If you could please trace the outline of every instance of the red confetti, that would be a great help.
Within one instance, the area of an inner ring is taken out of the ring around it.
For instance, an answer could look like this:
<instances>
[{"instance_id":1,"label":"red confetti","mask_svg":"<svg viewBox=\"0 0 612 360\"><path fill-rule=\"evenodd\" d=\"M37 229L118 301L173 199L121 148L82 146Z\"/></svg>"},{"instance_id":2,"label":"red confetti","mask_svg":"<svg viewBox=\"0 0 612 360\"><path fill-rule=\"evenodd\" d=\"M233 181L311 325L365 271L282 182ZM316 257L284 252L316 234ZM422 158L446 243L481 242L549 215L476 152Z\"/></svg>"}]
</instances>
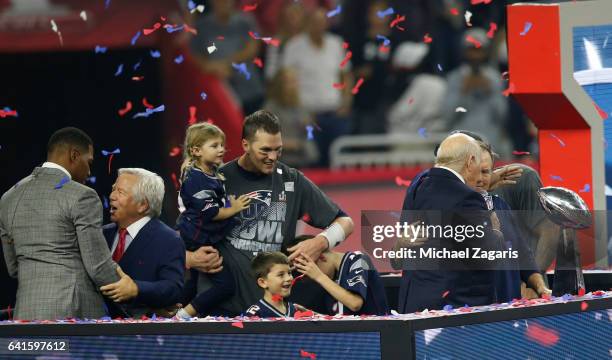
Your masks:
<instances>
[{"instance_id":1,"label":"red confetti","mask_svg":"<svg viewBox=\"0 0 612 360\"><path fill-rule=\"evenodd\" d=\"M512 81L509 85L508 89L504 90L503 93L504 96L507 97L512 93L514 92L515 88L514 82L513 84Z\"/></svg>"},{"instance_id":2,"label":"red confetti","mask_svg":"<svg viewBox=\"0 0 612 360\"><path fill-rule=\"evenodd\" d=\"M253 31L249 31L248 33L251 38L255 40L259 40L261 38L257 37L257 36Z\"/></svg>"},{"instance_id":3,"label":"red confetti","mask_svg":"<svg viewBox=\"0 0 612 360\"><path fill-rule=\"evenodd\" d=\"M176 190L178 191L180 188L179 181L178 183L177 177L175 173L172 173L171 176L171 178L175 187Z\"/></svg>"},{"instance_id":4,"label":"red confetti","mask_svg":"<svg viewBox=\"0 0 612 360\"><path fill-rule=\"evenodd\" d=\"M111 172L111 165L114 155L115 154L110 154L108 162L108 173L110 176Z\"/></svg>"},{"instance_id":5,"label":"red confetti","mask_svg":"<svg viewBox=\"0 0 612 360\"><path fill-rule=\"evenodd\" d=\"M340 68L344 68L348 62L352 57L352 52L348 50L345 56L345 57L340 64Z\"/></svg>"},{"instance_id":6,"label":"red confetti","mask_svg":"<svg viewBox=\"0 0 612 360\"><path fill-rule=\"evenodd\" d=\"M429 33L428 33L424 35L424 40L423 38L424 43L430 43L432 42L432 38L430 37Z\"/></svg>"},{"instance_id":7,"label":"red confetti","mask_svg":"<svg viewBox=\"0 0 612 360\"><path fill-rule=\"evenodd\" d=\"M396 17L390 24L390 28L397 27L399 30L404 31L405 29L398 26L397 25L401 22L405 21L405 17L404 15L400 16L401 15L396 15Z\"/></svg>"},{"instance_id":8,"label":"red confetti","mask_svg":"<svg viewBox=\"0 0 612 360\"><path fill-rule=\"evenodd\" d=\"M173 147L170 152L169 155L169 156L173 157L178 156L181 152L181 148L179 147Z\"/></svg>"},{"instance_id":9,"label":"red confetti","mask_svg":"<svg viewBox=\"0 0 612 360\"><path fill-rule=\"evenodd\" d=\"M214 120L211 118L207 118L206 122L210 124L214 124Z\"/></svg>"},{"instance_id":10,"label":"red confetti","mask_svg":"<svg viewBox=\"0 0 612 360\"><path fill-rule=\"evenodd\" d=\"M197 35L197 30L188 26L187 24L184 24L184 31L190 32L195 35Z\"/></svg>"},{"instance_id":11,"label":"red confetti","mask_svg":"<svg viewBox=\"0 0 612 360\"><path fill-rule=\"evenodd\" d=\"M450 11L451 14L455 16L459 15L459 10L456 8L452 8Z\"/></svg>"},{"instance_id":12,"label":"red confetti","mask_svg":"<svg viewBox=\"0 0 612 360\"><path fill-rule=\"evenodd\" d=\"M149 103L148 102L146 98L143 98L142 102L145 107L149 109L153 109L155 107Z\"/></svg>"},{"instance_id":13,"label":"red confetti","mask_svg":"<svg viewBox=\"0 0 612 360\"><path fill-rule=\"evenodd\" d=\"M244 328L244 326L243 322L234 322L231 324L234 328L235 327L242 329Z\"/></svg>"},{"instance_id":14,"label":"red confetti","mask_svg":"<svg viewBox=\"0 0 612 360\"><path fill-rule=\"evenodd\" d=\"M396 176L395 178L395 182L397 186L410 186L411 182L411 180L403 180L400 176Z\"/></svg>"},{"instance_id":15,"label":"red confetti","mask_svg":"<svg viewBox=\"0 0 612 360\"><path fill-rule=\"evenodd\" d=\"M132 79L134 81L140 81L144 79L144 76L133 76Z\"/></svg>"},{"instance_id":16,"label":"red confetti","mask_svg":"<svg viewBox=\"0 0 612 360\"><path fill-rule=\"evenodd\" d=\"M487 37L492 39L494 36L495 31L499 28L498 27L496 23L492 22L491 21L489 31L487 33Z\"/></svg>"},{"instance_id":17,"label":"red confetti","mask_svg":"<svg viewBox=\"0 0 612 360\"><path fill-rule=\"evenodd\" d=\"M311 221L311 218L309 214L307 213L302 216L301 220L307 223Z\"/></svg>"},{"instance_id":18,"label":"red confetti","mask_svg":"<svg viewBox=\"0 0 612 360\"><path fill-rule=\"evenodd\" d=\"M333 83L333 85L334 89L341 90L345 88L345 84L343 83Z\"/></svg>"},{"instance_id":19,"label":"red confetti","mask_svg":"<svg viewBox=\"0 0 612 360\"><path fill-rule=\"evenodd\" d=\"M384 53L386 53L390 51L390 47L387 47L383 45L382 44L379 48L379 52Z\"/></svg>"},{"instance_id":20,"label":"red confetti","mask_svg":"<svg viewBox=\"0 0 612 360\"><path fill-rule=\"evenodd\" d=\"M260 68L263 68L263 62L261 58L257 57L253 60L253 63Z\"/></svg>"},{"instance_id":21,"label":"red confetti","mask_svg":"<svg viewBox=\"0 0 612 360\"><path fill-rule=\"evenodd\" d=\"M530 155L530 152L526 151L516 151L516 150L511 153L514 155Z\"/></svg>"},{"instance_id":22,"label":"red confetti","mask_svg":"<svg viewBox=\"0 0 612 360\"><path fill-rule=\"evenodd\" d=\"M309 310L305 311L296 311L295 315L294 313L294 318L297 319L310 317L314 316L314 312L312 310Z\"/></svg>"},{"instance_id":23,"label":"red confetti","mask_svg":"<svg viewBox=\"0 0 612 360\"><path fill-rule=\"evenodd\" d=\"M585 301L584 300L581 304L581 311L586 311L588 307L588 303Z\"/></svg>"},{"instance_id":24,"label":"red confetti","mask_svg":"<svg viewBox=\"0 0 612 360\"><path fill-rule=\"evenodd\" d=\"M132 105L131 101L127 101L127 102L124 108L119 110L118 113L120 116L124 116L127 113L132 109Z\"/></svg>"},{"instance_id":25,"label":"red confetti","mask_svg":"<svg viewBox=\"0 0 612 360\"><path fill-rule=\"evenodd\" d=\"M272 297L272 301L275 302L279 302L283 300L283 297L279 294L273 294Z\"/></svg>"},{"instance_id":26,"label":"red confetti","mask_svg":"<svg viewBox=\"0 0 612 360\"><path fill-rule=\"evenodd\" d=\"M197 108L194 106L190 106L189 109L190 117L188 121L188 124L191 125L195 124L197 122L196 115Z\"/></svg>"},{"instance_id":27,"label":"red confetti","mask_svg":"<svg viewBox=\"0 0 612 360\"><path fill-rule=\"evenodd\" d=\"M578 296L582 296L580 297L584 296L586 291L585 292L585 288L579 288L578 292Z\"/></svg>"},{"instance_id":28,"label":"red confetti","mask_svg":"<svg viewBox=\"0 0 612 360\"><path fill-rule=\"evenodd\" d=\"M488 4L492 2L492 0L471 0L471 5L477 5L482 3L483 4Z\"/></svg>"},{"instance_id":29,"label":"red confetti","mask_svg":"<svg viewBox=\"0 0 612 360\"><path fill-rule=\"evenodd\" d=\"M224 36L220 35L215 39L220 40L224 40L225 39Z\"/></svg>"},{"instance_id":30,"label":"red confetti","mask_svg":"<svg viewBox=\"0 0 612 360\"><path fill-rule=\"evenodd\" d=\"M344 50L345 49L348 49L349 47L349 46L348 42L343 42L342 46Z\"/></svg>"},{"instance_id":31,"label":"red confetti","mask_svg":"<svg viewBox=\"0 0 612 360\"><path fill-rule=\"evenodd\" d=\"M352 88L351 92L354 96L355 95L359 92L359 88L360 88L364 81L364 79L363 78L359 78L355 86Z\"/></svg>"},{"instance_id":32,"label":"red confetti","mask_svg":"<svg viewBox=\"0 0 612 360\"><path fill-rule=\"evenodd\" d=\"M280 45L280 41L281 40L272 38L273 39L262 39L266 44L271 45L275 47L279 47Z\"/></svg>"},{"instance_id":33,"label":"red confetti","mask_svg":"<svg viewBox=\"0 0 612 360\"><path fill-rule=\"evenodd\" d=\"M602 120L606 120L608 118L608 114L602 109L594 102L593 103L602 119Z\"/></svg>"},{"instance_id":34,"label":"red confetti","mask_svg":"<svg viewBox=\"0 0 612 360\"><path fill-rule=\"evenodd\" d=\"M446 290L442 295L443 298L446 298L450 292L449 290Z\"/></svg>"},{"instance_id":35,"label":"red confetti","mask_svg":"<svg viewBox=\"0 0 612 360\"><path fill-rule=\"evenodd\" d=\"M479 48L483 45L481 43L470 35L469 34L466 38L466 41L474 45L476 49L477 48Z\"/></svg>"},{"instance_id":36,"label":"red confetti","mask_svg":"<svg viewBox=\"0 0 612 360\"><path fill-rule=\"evenodd\" d=\"M302 349L300 349L300 356L304 358L309 358L313 360L317 359L316 358L316 354L315 353L311 353L306 351Z\"/></svg>"},{"instance_id":37,"label":"red confetti","mask_svg":"<svg viewBox=\"0 0 612 360\"><path fill-rule=\"evenodd\" d=\"M526 332L526 336L531 340L536 342L546 347L554 346L559 340L559 336L558 332L554 329L550 329L543 326L537 323L531 323L528 327Z\"/></svg>"},{"instance_id":38,"label":"red confetti","mask_svg":"<svg viewBox=\"0 0 612 360\"><path fill-rule=\"evenodd\" d=\"M306 274L301 274L303 275L300 275L293 279L291 285L293 287L297 281L303 279L305 275Z\"/></svg>"},{"instance_id":39,"label":"red confetti","mask_svg":"<svg viewBox=\"0 0 612 360\"><path fill-rule=\"evenodd\" d=\"M256 3L252 5L245 5L243 6L243 10L244 12L248 12L256 10L258 6L258 3Z\"/></svg>"},{"instance_id":40,"label":"red confetti","mask_svg":"<svg viewBox=\"0 0 612 360\"><path fill-rule=\"evenodd\" d=\"M158 23L156 23L152 29L143 29L143 34L146 36L152 33L161 27L161 25L158 21Z\"/></svg>"},{"instance_id":41,"label":"red confetti","mask_svg":"<svg viewBox=\"0 0 612 360\"><path fill-rule=\"evenodd\" d=\"M17 116L17 112L16 110L12 110L6 111L2 109L0 109L0 118L4 118L8 116L12 116L16 117Z\"/></svg>"}]
</instances>

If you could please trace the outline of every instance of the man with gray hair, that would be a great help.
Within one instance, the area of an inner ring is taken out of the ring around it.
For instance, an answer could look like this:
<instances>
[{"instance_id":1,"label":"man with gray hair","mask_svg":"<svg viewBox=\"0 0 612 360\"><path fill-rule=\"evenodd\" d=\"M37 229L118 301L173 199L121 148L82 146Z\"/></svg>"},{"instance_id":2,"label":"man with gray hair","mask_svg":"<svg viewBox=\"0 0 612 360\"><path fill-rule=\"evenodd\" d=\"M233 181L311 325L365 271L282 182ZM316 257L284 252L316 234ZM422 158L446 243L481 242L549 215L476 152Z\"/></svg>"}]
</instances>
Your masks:
<instances>
[{"instance_id":1,"label":"man with gray hair","mask_svg":"<svg viewBox=\"0 0 612 360\"><path fill-rule=\"evenodd\" d=\"M457 252L466 251L473 255L473 249L494 250L498 248L502 238L499 222L494 212L490 212L482 196L467 185L478 182L481 176L480 164L481 152L478 142L465 134L457 133L449 136L443 141L437 153L435 166L429 170L428 174L419 178L408 191L403 210L407 212L402 216L411 222L416 219L423 221L425 226L440 225L444 228L444 235L432 236L423 246L426 250L430 248L437 250L446 249ZM413 262L408 270L403 270L399 302L399 312L409 313L426 309L441 309L448 305L456 307L466 304L470 306L490 304L495 300L493 271L493 263L472 258L468 254L467 259L455 260L447 257L438 260ZM455 229L471 227L480 228L483 235L467 236L461 240L458 236L446 235L448 225Z\"/></svg>"},{"instance_id":2,"label":"man with gray hair","mask_svg":"<svg viewBox=\"0 0 612 360\"><path fill-rule=\"evenodd\" d=\"M110 211L112 224L104 225L103 230L113 258L127 275L117 282L101 287L102 293L117 303L122 303L123 309L130 315L136 317L147 314L155 313L166 316L172 315L172 311L168 312L163 308L169 308L180 302L182 292L185 263L185 248L179 236L175 231L159 220L165 190L163 180L157 174L141 168L123 168L118 171L119 175L112 189L110 197Z\"/></svg>"}]
</instances>

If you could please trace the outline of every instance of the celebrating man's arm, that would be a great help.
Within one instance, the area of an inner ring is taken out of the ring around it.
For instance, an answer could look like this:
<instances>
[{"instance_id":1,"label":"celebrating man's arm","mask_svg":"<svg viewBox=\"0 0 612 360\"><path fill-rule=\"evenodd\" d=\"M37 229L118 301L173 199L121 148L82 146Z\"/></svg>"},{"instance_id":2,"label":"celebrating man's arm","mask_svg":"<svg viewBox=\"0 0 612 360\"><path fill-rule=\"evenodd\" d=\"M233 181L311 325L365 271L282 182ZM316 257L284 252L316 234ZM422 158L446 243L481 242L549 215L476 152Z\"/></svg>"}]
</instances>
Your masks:
<instances>
[{"instance_id":1,"label":"celebrating man's arm","mask_svg":"<svg viewBox=\"0 0 612 360\"><path fill-rule=\"evenodd\" d=\"M301 254L306 254L311 258L318 259L322 252L336 246L353 232L354 224L351 218L347 216L342 216L335 219L326 230L311 239L303 241L287 249L290 254L289 259L291 262Z\"/></svg>"}]
</instances>

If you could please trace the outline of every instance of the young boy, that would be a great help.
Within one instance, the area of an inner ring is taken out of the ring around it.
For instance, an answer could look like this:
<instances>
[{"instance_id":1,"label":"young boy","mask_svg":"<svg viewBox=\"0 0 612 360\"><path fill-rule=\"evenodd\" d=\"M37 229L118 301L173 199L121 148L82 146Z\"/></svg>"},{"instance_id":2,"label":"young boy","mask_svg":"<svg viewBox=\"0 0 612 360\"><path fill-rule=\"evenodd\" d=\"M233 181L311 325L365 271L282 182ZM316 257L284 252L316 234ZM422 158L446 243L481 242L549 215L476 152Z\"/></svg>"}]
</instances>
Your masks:
<instances>
[{"instance_id":1,"label":"young boy","mask_svg":"<svg viewBox=\"0 0 612 360\"><path fill-rule=\"evenodd\" d=\"M308 310L299 305L284 300L290 295L293 280L287 256L280 252L261 252L253 259L251 264L252 270L256 277L258 286L264 290L264 297L257 303L249 307L245 314L249 316L258 316L263 318L270 317L293 317L296 311L304 311Z\"/></svg>"},{"instance_id":2,"label":"young boy","mask_svg":"<svg viewBox=\"0 0 612 360\"><path fill-rule=\"evenodd\" d=\"M378 272L367 255L357 252L349 252L343 253L328 250L323 253L315 263L308 255L303 254L296 258L295 263L296 269L321 285L329 295L325 299L326 308L330 314L357 315L385 315L389 313L384 287ZM312 237L308 235L303 235L295 239L299 242Z\"/></svg>"}]
</instances>

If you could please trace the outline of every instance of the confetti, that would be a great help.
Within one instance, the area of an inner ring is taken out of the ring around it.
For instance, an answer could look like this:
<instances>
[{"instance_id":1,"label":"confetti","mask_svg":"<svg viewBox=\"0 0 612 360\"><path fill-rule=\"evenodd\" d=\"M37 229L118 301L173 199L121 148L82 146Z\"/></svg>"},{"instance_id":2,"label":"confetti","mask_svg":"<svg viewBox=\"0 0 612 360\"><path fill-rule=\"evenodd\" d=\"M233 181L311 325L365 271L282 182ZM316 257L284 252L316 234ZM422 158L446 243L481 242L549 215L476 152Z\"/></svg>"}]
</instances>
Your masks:
<instances>
[{"instance_id":1,"label":"confetti","mask_svg":"<svg viewBox=\"0 0 612 360\"><path fill-rule=\"evenodd\" d=\"M391 42L388 38L382 35L376 35L376 39L378 40L382 40L384 46L389 46Z\"/></svg>"},{"instance_id":2,"label":"confetti","mask_svg":"<svg viewBox=\"0 0 612 360\"><path fill-rule=\"evenodd\" d=\"M427 138L426 129L427 128L419 128L418 131L419 136L423 138Z\"/></svg>"},{"instance_id":3,"label":"confetti","mask_svg":"<svg viewBox=\"0 0 612 360\"><path fill-rule=\"evenodd\" d=\"M550 135L549 133L549 136L557 140L562 147L565 147L565 143L557 136L556 135L551 133Z\"/></svg>"},{"instance_id":4,"label":"confetti","mask_svg":"<svg viewBox=\"0 0 612 360\"><path fill-rule=\"evenodd\" d=\"M456 112L466 113L467 111L468 110L463 107L458 107L455 109L455 113Z\"/></svg>"},{"instance_id":5,"label":"confetti","mask_svg":"<svg viewBox=\"0 0 612 360\"><path fill-rule=\"evenodd\" d=\"M549 347L555 345L559 341L559 337L558 332L554 329L550 329L543 326L537 323L532 322L528 327L526 333L527 338L544 346Z\"/></svg>"},{"instance_id":6,"label":"confetti","mask_svg":"<svg viewBox=\"0 0 612 360\"><path fill-rule=\"evenodd\" d=\"M194 6L189 8L191 14L195 13L196 11L200 13L203 13L205 9L205 5L197 5L196 7L194 3L190 1L191 5L193 5Z\"/></svg>"},{"instance_id":7,"label":"confetti","mask_svg":"<svg viewBox=\"0 0 612 360\"><path fill-rule=\"evenodd\" d=\"M274 46L275 47L279 47L280 45L280 40L276 39L268 38L264 38L261 40L263 40L265 44Z\"/></svg>"},{"instance_id":8,"label":"confetti","mask_svg":"<svg viewBox=\"0 0 612 360\"><path fill-rule=\"evenodd\" d=\"M348 49L349 47L349 43L345 41L344 43L343 41L342 48L344 49Z\"/></svg>"},{"instance_id":9,"label":"confetti","mask_svg":"<svg viewBox=\"0 0 612 360\"><path fill-rule=\"evenodd\" d=\"M506 72L503 72L501 76L502 80L508 80L509 78L509 71L504 71Z\"/></svg>"},{"instance_id":10,"label":"confetti","mask_svg":"<svg viewBox=\"0 0 612 360\"><path fill-rule=\"evenodd\" d=\"M109 207L109 201L107 197L105 196L103 196L103 207L106 209L110 208Z\"/></svg>"},{"instance_id":11,"label":"confetti","mask_svg":"<svg viewBox=\"0 0 612 360\"><path fill-rule=\"evenodd\" d=\"M599 114L602 119L602 120L606 120L608 118L608 114L600 107L594 102L593 103L594 105Z\"/></svg>"},{"instance_id":12,"label":"confetti","mask_svg":"<svg viewBox=\"0 0 612 360\"><path fill-rule=\"evenodd\" d=\"M207 50L209 54L211 54L215 51L217 50L217 49L214 43L213 44L213 45L207 47Z\"/></svg>"},{"instance_id":13,"label":"confetti","mask_svg":"<svg viewBox=\"0 0 612 360\"><path fill-rule=\"evenodd\" d=\"M453 311L453 306L451 305L445 305L443 308L443 310L451 312Z\"/></svg>"},{"instance_id":14,"label":"confetti","mask_svg":"<svg viewBox=\"0 0 612 360\"><path fill-rule=\"evenodd\" d=\"M139 31L132 37L131 42L131 44L133 47L140 36L141 35L141 31Z\"/></svg>"},{"instance_id":15,"label":"confetti","mask_svg":"<svg viewBox=\"0 0 612 360\"><path fill-rule=\"evenodd\" d=\"M492 2L494 0L471 0L471 4L473 5L482 4L480 3L484 4L488 4Z\"/></svg>"},{"instance_id":16,"label":"confetti","mask_svg":"<svg viewBox=\"0 0 612 360\"><path fill-rule=\"evenodd\" d=\"M121 149L117 148L116 149L112 151L102 150L101 152L103 156L107 156L116 154L120 154L120 150Z\"/></svg>"},{"instance_id":17,"label":"confetti","mask_svg":"<svg viewBox=\"0 0 612 360\"><path fill-rule=\"evenodd\" d=\"M144 79L144 76L133 76L131 79L134 81L140 81Z\"/></svg>"},{"instance_id":18,"label":"confetti","mask_svg":"<svg viewBox=\"0 0 612 360\"><path fill-rule=\"evenodd\" d=\"M588 307L588 303L585 301L584 300L581 304L580 309L581 307L581 311L586 311Z\"/></svg>"},{"instance_id":19,"label":"confetti","mask_svg":"<svg viewBox=\"0 0 612 360\"><path fill-rule=\"evenodd\" d=\"M389 15L393 15L395 12L393 8L391 7L389 7L389 8L383 11L379 11L377 12L377 16L382 19Z\"/></svg>"},{"instance_id":20,"label":"confetti","mask_svg":"<svg viewBox=\"0 0 612 360\"><path fill-rule=\"evenodd\" d=\"M152 109L155 107L152 104L148 103L147 99L143 97L142 101L143 105L144 106L148 109Z\"/></svg>"},{"instance_id":21,"label":"confetti","mask_svg":"<svg viewBox=\"0 0 612 360\"><path fill-rule=\"evenodd\" d=\"M109 9L108 8L110 5L111 0L106 0L105 3L105 9Z\"/></svg>"},{"instance_id":22,"label":"confetti","mask_svg":"<svg viewBox=\"0 0 612 360\"><path fill-rule=\"evenodd\" d=\"M579 191L580 193L585 192L590 192L590 183L589 185L588 183L584 185L583 189L580 189Z\"/></svg>"},{"instance_id":23,"label":"confetti","mask_svg":"<svg viewBox=\"0 0 612 360\"><path fill-rule=\"evenodd\" d=\"M95 50L96 55L98 53L106 53L107 49L107 47L104 47L96 45Z\"/></svg>"},{"instance_id":24,"label":"confetti","mask_svg":"<svg viewBox=\"0 0 612 360\"><path fill-rule=\"evenodd\" d=\"M138 69L140 67L141 63L141 61L138 61L133 67L133 69L134 71Z\"/></svg>"},{"instance_id":25,"label":"confetti","mask_svg":"<svg viewBox=\"0 0 612 360\"><path fill-rule=\"evenodd\" d=\"M205 92L201 92L200 95L200 96L202 100L206 100L207 98L207 94Z\"/></svg>"},{"instance_id":26,"label":"confetti","mask_svg":"<svg viewBox=\"0 0 612 360\"><path fill-rule=\"evenodd\" d=\"M54 189L61 189L66 183L70 182L70 177L68 176L64 176L54 187Z\"/></svg>"},{"instance_id":27,"label":"confetti","mask_svg":"<svg viewBox=\"0 0 612 360\"><path fill-rule=\"evenodd\" d=\"M342 10L342 6L340 5L338 5L335 9L328 12L327 13L327 17L330 18L336 16L340 14Z\"/></svg>"},{"instance_id":28,"label":"confetti","mask_svg":"<svg viewBox=\"0 0 612 360\"><path fill-rule=\"evenodd\" d=\"M487 33L487 37L491 39L494 38L494 35L498 28L497 24L494 22L490 22L490 24L489 29Z\"/></svg>"},{"instance_id":29,"label":"confetti","mask_svg":"<svg viewBox=\"0 0 612 360\"><path fill-rule=\"evenodd\" d=\"M446 298L450 292L449 290L446 290L442 295L443 298Z\"/></svg>"},{"instance_id":30,"label":"confetti","mask_svg":"<svg viewBox=\"0 0 612 360\"><path fill-rule=\"evenodd\" d=\"M261 58L257 57L253 59L253 63L260 68L263 68L263 62Z\"/></svg>"},{"instance_id":31,"label":"confetti","mask_svg":"<svg viewBox=\"0 0 612 360\"><path fill-rule=\"evenodd\" d=\"M0 118L5 118L8 116L18 117L18 114L16 110L13 110L7 107L3 108L5 109L0 109Z\"/></svg>"},{"instance_id":32,"label":"confetti","mask_svg":"<svg viewBox=\"0 0 612 360\"><path fill-rule=\"evenodd\" d=\"M451 8L450 11L451 14L455 16L459 15L459 10L456 8Z\"/></svg>"},{"instance_id":33,"label":"confetti","mask_svg":"<svg viewBox=\"0 0 612 360\"><path fill-rule=\"evenodd\" d=\"M122 109L118 110L118 112L119 116L123 116L130 111L131 111L132 107L132 105L131 101L127 101L125 107Z\"/></svg>"},{"instance_id":34,"label":"confetti","mask_svg":"<svg viewBox=\"0 0 612 360\"><path fill-rule=\"evenodd\" d=\"M244 75L246 79L246 80L250 80L251 76L251 75L248 70L247 67L246 63L242 62L244 63L235 64L237 63L232 63L232 67L240 73Z\"/></svg>"},{"instance_id":35,"label":"confetti","mask_svg":"<svg viewBox=\"0 0 612 360\"><path fill-rule=\"evenodd\" d=\"M174 26L167 24L163 26L166 29L167 33L171 33L183 30L185 25L180 26L176 25Z\"/></svg>"},{"instance_id":36,"label":"confetti","mask_svg":"<svg viewBox=\"0 0 612 360\"><path fill-rule=\"evenodd\" d=\"M85 21L87 21L87 14L85 10L84 10L80 12L79 16Z\"/></svg>"},{"instance_id":37,"label":"confetti","mask_svg":"<svg viewBox=\"0 0 612 360\"><path fill-rule=\"evenodd\" d=\"M404 28L403 28L397 25L405 20L405 16L396 15L396 17L390 24L390 28L392 28L397 27L399 30L404 31Z\"/></svg>"},{"instance_id":38,"label":"confetti","mask_svg":"<svg viewBox=\"0 0 612 360\"><path fill-rule=\"evenodd\" d=\"M397 186L410 186L411 182L411 180L405 180L400 177L401 176L396 176L395 178L395 182Z\"/></svg>"},{"instance_id":39,"label":"confetti","mask_svg":"<svg viewBox=\"0 0 612 360\"><path fill-rule=\"evenodd\" d=\"M193 33L191 34L197 35L197 30L188 26L187 24L184 24L184 31L189 32Z\"/></svg>"},{"instance_id":40,"label":"confetti","mask_svg":"<svg viewBox=\"0 0 612 360\"><path fill-rule=\"evenodd\" d=\"M508 97L512 92L513 94L515 90L515 86L514 83L510 82L508 88L501 93L506 97Z\"/></svg>"},{"instance_id":41,"label":"confetti","mask_svg":"<svg viewBox=\"0 0 612 360\"><path fill-rule=\"evenodd\" d=\"M526 22L523 30L520 34L520 36L524 36L529 32L533 25L531 22Z\"/></svg>"},{"instance_id":42,"label":"confetti","mask_svg":"<svg viewBox=\"0 0 612 360\"><path fill-rule=\"evenodd\" d=\"M555 175L550 175L550 177L552 180L561 181L562 183L563 179L559 176Z\"/></svg>"},{"instance_id":43,"label":"confetti","mask_svg":"<svg viewBox=\"0 0 612 360\"><path fill-rule=\"evenodd\" d=\"M117 69L114 75L116 77L118 76L122 73L123 69L123 64L120 64Z\"/></svg>"},{"instance_id":44,"label":"confetti","mask_svg":"<svg viewBox=\"0 0 612 360\"><path fill-rule=\"evenodd\" d=\"M172 148L169 154L170 157L173 157L178 156L181 152L181 148L177 146Z\"/></svg>"},{"instance_id":45,"label":"confetti","mask_svg":"<svg viewBox=\"0 0 612 360\"><path fill-rule=\"evenodd\" d=\"M432 38L430 37L429 33L427 33L424 35L423 42L427 44L432 42Z\"/></svg>"},{"instance_id":46,"label":"confetti","mask_svg":"<svg viewBox=\"0 0 612 360\"><path fill-rule=\"evenodd\" d=\"M466 40L466 41L474 45L475 48L479 48L483 45L480 42L470 35L467 35Z\"/></svg>"},{"instance_id":47,"label":"confetti","mask_svg":"<svg viewBox=\"0 0 612 360\"><path fill-rule=\"evenodd\" d=\"M271 300L274 302L279 302L283 300L283 297L279 294L273 294Z\"/></svg>"},{"instance_id":48,"label":"confetti","mask_svg":"<svg viewBox=\"0 0 612 360\"><path fill-rule=\"evenodd\" d=\"M296 311L295 315L294 313L294 318L296 319L312 317L314 316L314 312L312 310L309 310L305 311Z\"/></svg>"},{"instance_id":49,"label":"confetti","mask_svg":"<svg viewBox=\"0 0 612 360\"><path fill-rule=\"evenodd\" d=\"M352 57L352 51L347 51L347 54L346 52L345 57L340 64L340 68L344 68L349 61Z\"/></svg>"},{"instance_id":50,"label":"confetti","mask_svg":"<svg viewBox=\"0 0 612 360\"><path fill-rule=\"evenodd\" d=\"M180 189L180 185L177 179L177 177L175 173L172 173L171 176L171 178L173 182L174 186L177 191Z\"/></svg>"},{"instance_id":51,"label":"confetti","mask_svg":"<svg viewBox=\"0 0 612 360\"><path fill-rule=\"evenodd\" d=\"M236 327L242 329L244 328L244 326L243 322L239 321L237 322L233 322L231 325L231 326Z\"/></svg>"},{"instance_id":52,"label":"confetti","mask_svg":"<svg viewBox=\"0 0 612 360\"><path fill-rule=\"evenodd\" d=\"M313 132L314 129L312 125L308 125L306 126L307 134L307 140L312 140L314 139Z\"/></svg>"},{"instance_id":53,"label":"confetti","mask_svg":"<svg viewBox=\"0 0 612 360\"><path fill-rule=\"evenodd\" d=\"M188 121L188 124L191 125L195 124L197 122L196 115L197 108L194 106L190 106L189 109L190 117Z\"/></svg>"},{"instance_id":54,"label":"confetti","mask_svg":"<svg viewBox=\"0 0 612 360\"><path fill-rule=\"evenodd\" d=\"M473 15L470 11L466 11L464 15L464 16L466 23L467 26L470 27L472 26L471 22L470 22Z\"/></svg>"},{"instance_id":55,"label":"confetti","mask_svg":"<svg viewBox=\"0 0 612 360\"><path fill-rule=\"evenodd\" d=\"M585 288L581 288L583 287L579 288L578 292L578 296L582 297L583 296L584 296L586 292Z\"/></svg>"},{"instance_id":56,"label":"confetti","mask_svg":"<svg viewBox=\"0 0 612 360\"><path fill-rule=\"evenodd\" d=\"M351 92L354 96L355 95L359 92L359 88L360 88L364 81L364 79L363 78L359 78L355 86L352 88Z\"/></svg>"},{"instance_id":57,"label":"confetti","mask_svg":"<svg viewBox=\"0 0 612 360\"><path fill-rule=\"evenodd\" d=\"M437 64L437 67L440 72L443 72L443 68L442 68L441 64Z\"/></svg>"},{"instance_id":58,"label":"confetti","mask_svg":"<svg viewBox=\"0 0 612 360\"><path fill-rule=\"evenodd\" d=\"M161 27L161 23L157 22L158 23L155 23L152 29L143 29L143 33L146 37L147 36L159 29Z\"/></svg>"},{"instance_id":59,"label":"confetti","mask_svg":"<svg viewBox=\"0 0 612 360\"><path fill-rule=\"evenodd\" d=\"M245 12L249 12L253 11L257 9L258 5L256 2L255 4L251 5L244 5L242 10Z\"/></svg>"},{"instance_id":60,"label":"confetti","mask_svg":"<svg viewBox=\"0 0 612 360\"><path fill-rule=\"evenodd\" d=\"M151 57L155 58L159 58L161 57L161 53L159 51L155 50L151 50L150 53Z\"/></svg>"},{"instance_id":61,"label":"confetti","mask_svg":"<svg viewBox=\"0 0 612 360\"><path fill-rule=\"evenodd\" d=\"M174 59L174 62L177 64L181 64L184 60L184 58L182 54L178 56Z\"/></svg>"},{"instance_id":62,"label":"confetti","mask_svg":"<svg viewBox=\"0 0 612 360\"><path fill-rule=\"evenodd\" d=\"M87 178L86 181L87 182L92 183L90 184L95 184L97 179L96 178L95 176L91 176Z\"/></svg>"},{"instance_id":63,"label":"confetti","mask_svg":"<svg viewBox=\"0 0 612 360\"><path fill-rule=\"evenodd\" d=\"M303 275L300 275L296 277L292 280L291 286L293 287L297 281L298 281L304 278L305 274L301 274Z\"/></svg>"},{"instance_id":64,"label":"confetti","mask_svg":"<svg viewBox=\"0 0 612 360\"><path fill-rule=\"evenodd\" d=\"M306 351L302 349L300 349L300 356L304 358L309 358L313 360L317 359L316 358L316 354L315 353L311 353Z\"/></svg>"},{"instance_id":65,"label":"confetti","mask_svg":"<svg viewBox=\"0 0 612 360\"><path fill-rule=\"evenodd\" d=\"M158 112L162 112L165 110L165 106L164 105L160 105L159 107L152 109L147 108L145 112L141 112L134 115L132 118L143 117L148 117L154 113Z\"/></svg>"},{"instance_id":66,"label":"confetti","mask_svg":"<svg viewBox=\"0 0 612 360\"><path fill-rule=\"evenodd\" d=\"M56 23L52 18L50 21L50 22L52 30L52 31L57 33L58 31L58 27Z\"/></svg>"},{"instance_id":67,"label":"confetti","mask_svg":"<svg viewBox=\"0 0 612 360\"><path fill-rule=\"evenodd\" d=\"M516 150L511 153L514 155L530 155L530 152L526 151L518 151Z\"/></svg>"}]
</instances>

